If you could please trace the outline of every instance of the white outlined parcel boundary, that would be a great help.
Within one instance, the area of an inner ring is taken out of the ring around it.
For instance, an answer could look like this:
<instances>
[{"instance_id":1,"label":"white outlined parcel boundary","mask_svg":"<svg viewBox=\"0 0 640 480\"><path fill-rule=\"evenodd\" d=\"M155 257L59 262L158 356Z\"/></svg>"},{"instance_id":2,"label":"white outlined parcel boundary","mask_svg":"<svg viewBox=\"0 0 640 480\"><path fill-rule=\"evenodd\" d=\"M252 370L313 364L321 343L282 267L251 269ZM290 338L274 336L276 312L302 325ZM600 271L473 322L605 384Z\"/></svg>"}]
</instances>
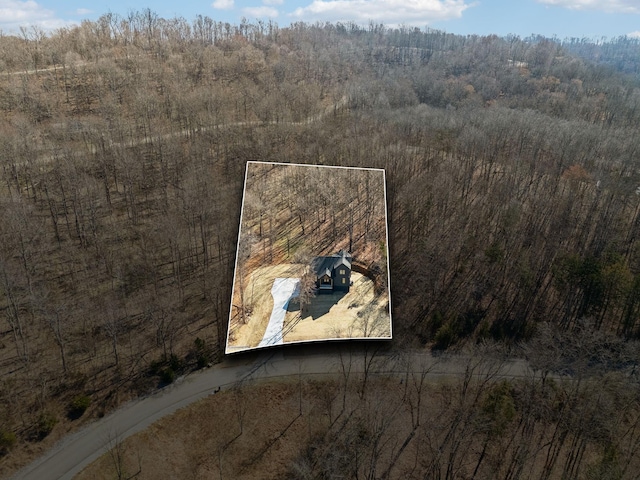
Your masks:
<instances>
[{"instance_id":1,"label":"white outlined parcel boundary","mask_svg":"<svg viewBox=\"0 0 640 480\"><path fill-rule=\"evenodd\" d=\"M392 338L391 304L388 256L388 237L385 170L381 169L260 162L248 162L246 167L226 349L227 354L276 345L334 340L363 339L388 340Z\"/></svg>"}]
</instances>

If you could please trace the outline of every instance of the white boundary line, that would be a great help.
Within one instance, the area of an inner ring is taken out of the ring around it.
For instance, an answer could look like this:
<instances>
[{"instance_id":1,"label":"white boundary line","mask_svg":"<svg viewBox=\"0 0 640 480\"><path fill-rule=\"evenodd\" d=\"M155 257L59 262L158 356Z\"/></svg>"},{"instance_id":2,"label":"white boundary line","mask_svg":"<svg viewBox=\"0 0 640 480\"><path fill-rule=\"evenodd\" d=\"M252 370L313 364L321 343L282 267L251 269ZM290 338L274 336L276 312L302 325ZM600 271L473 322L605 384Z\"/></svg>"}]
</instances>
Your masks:
<instances>
[{"instance_id":1,"label":"white boundary line","mask_svg":"<svg viewBox=\"0 0 640 480\"><path fill-rule=\"evenodd\" d=\"M272 165L295 166L309 167L328 168L333 168L351 170L357 170L376 171L385 172L385 169L380 168L366 167L358 167L344 166L332 165L310 164L299 163L277 162L255 161L247 161L247 166L249 163L256 164ZM386 196L385 199L386 202Z\"/></svg>"},{"instance_id":2,"label":"white boundary line","mask_svg":"<svg viewBox=\"0 0 640 480\"><path fill-rule=\"evenodd\" d=\"M243 218L246 189L249 165L248 161L245 167L245 172L241 207L236 248L236 256L234 266L234 271L230 304L227 335L225 347L225 354L232 353L228 351L229 345L229 338L231 331L231 317L233 309L233 300L235 289L239 252L239 247L241 234L242 218Z\"/></svg>"},{"instance_id":3,"label":"white boundary line","mask_svg":"<svg viewBox=\"0 0 640 480\"><path fill-rule=\"evenodd\" d=\"M385 241L386 255L387 275L388 297L388 303L390 327L390 334L389 338L393 339L393 329L392 308L391 285L390 269L389 234L388 215L387 194L386 171L385 169L375 169L378 170L382 170L383 176L384 200L385 227L386 231L386 237Z\"/></svg>"},{"instance_id":4,"label":"white boundary line","mask_svg":"<svg viewBox=\"0 0 640 480\"><path fill-rule=\"evenodd\" d=\"M225 355L257 350L272 347L272 346L257 346L248 348L229 346L229 338L231 331L231 317L233 309L233 299L235 292L240 240L242 233L242 223L246 193L248 173L250 164L289 166L313 167L322 168L335 168L349 170L360 170L382 172L384 197L385 239L387 272L387 276L390 332L389 336L381 337L354 337L332 338L316 339L293 341L279 344L274 346L291 345L307 343L317 343L331 341L346 341L353 340L357 341L370 340L374 341L379 340L383 340L390 341L393 337L393 325L392 312L391 289L389 246L387 193L386 176L386 170L381 168L310 164L279 162L253 161L246 161L241 210L238 231L238 236L236 248L236 256L228 321L228 328L225 349Z\"/></svg>"}]
</instances>

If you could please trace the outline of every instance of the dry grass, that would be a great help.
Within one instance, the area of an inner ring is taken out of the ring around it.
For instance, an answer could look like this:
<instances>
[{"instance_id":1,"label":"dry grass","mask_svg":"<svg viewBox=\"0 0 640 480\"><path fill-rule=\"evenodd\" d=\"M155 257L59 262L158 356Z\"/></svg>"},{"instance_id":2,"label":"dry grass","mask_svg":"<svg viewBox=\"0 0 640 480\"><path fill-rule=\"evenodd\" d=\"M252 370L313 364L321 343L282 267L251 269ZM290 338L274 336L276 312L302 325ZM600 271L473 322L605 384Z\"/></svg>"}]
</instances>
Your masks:
<instances>
[{"instance_id":1,"label":"dry grass","mask_svg":"<svg viewBox=\"0 0 640 480\"><path fill-rule=\"evenodd\" d=\"M389 313L386 308L387 296L376 297L374 293L374 284L372 280L354 271L351 276L353 284L348 293L317 294L312 300L302 315L296 301L291 301L284 320L283 333L284 343L346 338L390 338L391 328ZM304 264L284 264L271 267L262 267L252 272L244 286L245 304L251 313L247 317L247 323L238 325L232 332L229 339L228 352L238 351L257 347L264 336L273 308L271 289L276 278L299 278L304 270ZM239 288L235 293L239 297Z\"/></svg>"},{"instance_id":2,"label":"dry grass","mask_svg":"<svg viewBox=\"0 0 640 480\"><path fill-rule=\"evenodd\" d=\"M348 293L317 294L312 300L308 308L301 314L299 309L295 304L291 305L285 317L284 329L285 333L284 338L284 343L329 339L390 337L390 317L379 297L374 296L374 284L372 280L354 271L351 275L353 284Z\"/></svg>"},{"instance_id":3,"label":"dry grass","mask_svg":"<svg viewBox=\"0 0 640 480\"><path fill-rule=\"evenodd\" d=\"M320 415L311 419L311 413L321 408L319 400L323 384L306 382L298 383L297 379L292 381L258 385L243 389L223 391L158 422L147 430L122 442L123 462L124 469L129 475L141 470L139 478L148 479L166 478L199 479L223 478L238 479L283 478L300 452L301 447L324 421ZM112 479L116 470L115 455L106 454L81 473L76 479ZM301 408L301 391L304 400Z\"/></svg>"},{"instance_id":4,"label":"dry grass","mask_svg":"<svg viewBox=\"0 0 640 480\"><path fill-rule=\"evenodd\" d=\"M442 477L451 467L450 478L471 478L480 458L487 455L474 478L481 479L503 478L516 460L532 478L541 478L548 455L557 445L559 455L549 478L559 478L567 461L575 450L573 441L557 443L557 423L547 418L537 418L522 407L530 401L520 396L527 389L523 383L511 383L509 396L515 403L515 417L505 416L498 436L487 436L487 412L478 406L494 401L502 383L498 382L449 377L422 383L419 377L369 376L365 387L363 376L350 375L327 378L294 377L276 382L252 384L219 393L161 420L145 431L117 444L121 462L113 450L85 469L77 479L114 479L116 469L140 479L176 478L185 479L252 479L348 478L368 478L369 473L381 477L409 479ZM583 437L586 441L574 478L598 478L630 459L628 474L614 478L632 478L637 463L621 445L616 463L606 464L598 440ZM524 417L531 423L532 432L521 428Z\"/></svg>"}]
</instances>

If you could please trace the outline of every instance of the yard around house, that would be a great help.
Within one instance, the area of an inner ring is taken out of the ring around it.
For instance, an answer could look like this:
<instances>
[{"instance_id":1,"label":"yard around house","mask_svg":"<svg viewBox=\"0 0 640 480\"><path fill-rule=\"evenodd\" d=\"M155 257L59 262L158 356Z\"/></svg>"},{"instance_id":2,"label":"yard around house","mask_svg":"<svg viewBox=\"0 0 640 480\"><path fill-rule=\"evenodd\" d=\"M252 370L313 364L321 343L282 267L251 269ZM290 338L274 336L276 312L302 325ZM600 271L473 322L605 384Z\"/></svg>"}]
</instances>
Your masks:
<instances>
[{"instance_id":1,"label":"yard around house","mask_svg":"<svg viewBox=\"0 0 640 480\"><path fill-rule=\"evenodd\" d=\"M302 313L294 298L289 302L284 321L283 332L283 344L319 340L349 338L389 338L391 334L386 295L378 298L374 292L374 284L372 280L361 274L354 272L350 275L353 283L348 293L316 294ZM243 286L245 301L247 308L246 323L240 323L229 335L227 353L256 348L264 337L274 305L271 289L276 278L299 278L306 267L301 264L283 264L274 266L261 267L251 273Z\"/></svg>"},{"instance_id":2,"label":"yard around house","mask_svg":"<svg viewBox=\"0 0 640 480\"><path fill-rule=\"evenodd\" d=\"M374 293L374 281L361 274L354 272L350 276L353 283L348 293L336 292L329 294L317 294L311 300L310 304L302 313L296 301L291 302L285 316L284 329L284 343L289 343L327 339L360 338L389 338L391 334L389 316L386 305L387 296L377 297Z\"/></svg>"}]
</instances>

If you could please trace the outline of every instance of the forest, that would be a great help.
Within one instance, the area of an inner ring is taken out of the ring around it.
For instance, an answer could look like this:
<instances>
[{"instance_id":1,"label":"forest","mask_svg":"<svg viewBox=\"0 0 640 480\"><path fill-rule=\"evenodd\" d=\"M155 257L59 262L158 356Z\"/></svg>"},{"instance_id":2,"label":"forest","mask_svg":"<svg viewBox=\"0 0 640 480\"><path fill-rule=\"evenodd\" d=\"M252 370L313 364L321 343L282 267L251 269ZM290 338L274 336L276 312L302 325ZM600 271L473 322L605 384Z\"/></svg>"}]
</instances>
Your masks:
<instances>
[{"instance_id":1,"label":"forest","mask_svg":"<svg viewBox=\"0 0 640 480\"><path fill-rule=\"evenodd\" d=\"M604 431L591 435L553 416L538 445L558 460L576 443L565 478L585 478L581 462L595 461L614 478L632 478L620 463L639 450L640 386L636 369L640 350L640 76L640 46L636 40L617 39L608 43L535 37L459 36L435 30L375 25L295 23L285 28L271 22L219 23L207 17L164 19L147 9L123 17L111 14L51 33L25 27L20 36L0 35L0 476L13 472L68 432L138 396L172 382L178 375L221 360L229 315L244 173L247 160L379 168L386 169L394 347L456 352L478 344L493 345L500 354L540 357L529 352L548 352L544 371L621 378L607 393L625 413L616 424L627 436ZM557 413L582 400L573 383L540 392L542 402ZM478 451L478 478L492 478ZM558 478L560 459L545 470L547 478ZM513 397L526 386L520 385L494 394ZM486 431L486 449L495 448L496 437ZM459 478L445 468L440 478Z\"/></svg>"}]
</instances>

